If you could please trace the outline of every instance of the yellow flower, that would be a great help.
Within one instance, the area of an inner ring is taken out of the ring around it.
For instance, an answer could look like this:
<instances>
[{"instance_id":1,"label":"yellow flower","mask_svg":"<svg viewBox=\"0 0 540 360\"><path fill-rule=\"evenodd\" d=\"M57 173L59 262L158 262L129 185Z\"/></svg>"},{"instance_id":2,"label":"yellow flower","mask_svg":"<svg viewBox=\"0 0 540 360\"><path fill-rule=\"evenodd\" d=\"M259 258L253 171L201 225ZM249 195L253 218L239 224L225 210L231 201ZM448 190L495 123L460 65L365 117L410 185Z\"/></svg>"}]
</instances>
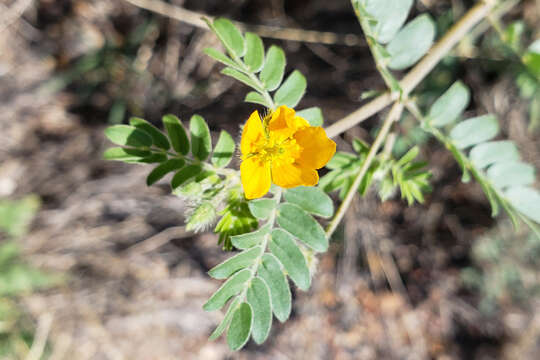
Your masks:
<instances>
[{"instance_id":1,"label":"yellow flower","mask_svg":"<svg viewBox=\"0 0 540 360\"><path fill-rule=\"evenodd\" d=\"M269 191L272 182L280 187L289 188L300 186L313 186L317 184L319 179L316 169L323 167L334 155L336 148L335 142L329 139L322 127L313 127L304 119L296 115L294 110L285 106L281 106L262 120L257 111L253 112L244 126L241 141L242 164L240 168L241 172L241 178L246 198L251 199L262 197Z\"/></svg>"}]
</instances>

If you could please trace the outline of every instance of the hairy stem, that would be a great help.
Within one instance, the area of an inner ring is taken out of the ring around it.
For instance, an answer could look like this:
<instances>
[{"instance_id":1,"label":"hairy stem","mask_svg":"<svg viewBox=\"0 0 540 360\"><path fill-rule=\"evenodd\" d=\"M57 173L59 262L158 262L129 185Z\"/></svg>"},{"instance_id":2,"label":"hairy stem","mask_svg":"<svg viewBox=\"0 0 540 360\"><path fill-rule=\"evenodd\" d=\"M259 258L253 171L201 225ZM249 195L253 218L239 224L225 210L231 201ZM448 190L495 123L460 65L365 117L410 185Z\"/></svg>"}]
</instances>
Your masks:
<instances>
[{"instance_id":1,"label":"hairy stem","mask_svg":"<svg viewBox=\"0 0 540 360\"><path fill-rule=\"evenodd\" d=\"M399 119L403 110L403 103L396 101L385 120L377 136L368 153L366 158L354 180L346 196L326 230L326 236L329 238L333 233L341 221L353 198L356 192L367 171L370 167L374 159L376 154L383 143L392 126L393 123Z\"/></svg>"},{"instance_id":2,"label":"hairy stem","mask_svg":"<svg viewBox=\"0 0 540 360\"><path fill-rule=\"evenodd\" d=\"M401 88L405 97L424 79L439 62L454 46L458 42L477 24L487 16L496 3L494 0L485 0L480 2L468 11L430 50L426 56L399 82ZM370 117L384 108L394 101L398 99L399 93L386 92L347 116L331 125L325 129L327 134L331 138L337 136L347 130Z\"/></svg>"}]
</instances>

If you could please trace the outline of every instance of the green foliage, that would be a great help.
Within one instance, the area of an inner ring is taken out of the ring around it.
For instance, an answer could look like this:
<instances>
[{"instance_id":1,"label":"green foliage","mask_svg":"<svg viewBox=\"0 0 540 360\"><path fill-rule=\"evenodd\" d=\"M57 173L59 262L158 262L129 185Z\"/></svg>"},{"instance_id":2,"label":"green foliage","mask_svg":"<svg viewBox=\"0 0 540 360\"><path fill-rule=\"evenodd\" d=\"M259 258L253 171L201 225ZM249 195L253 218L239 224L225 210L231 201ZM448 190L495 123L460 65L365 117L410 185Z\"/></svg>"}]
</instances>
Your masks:
<instances>
[{"instance_id":1,"label":"green foliage","mask_svg":"<svg viewBox=\"0 0 540 360\"><path fill-rule=\"evenodd\" d=\"M398 70L405 69L415 64L419 59L425 55L430 48L435 37L435 25L430 16L426 14L422 14L417 17L404 26L390 42L386 48L390 59L388 65L389 69Z\"/></svg>"},{"instance_id":2,"label":"green foliage","mask_svg":"<svg viewBox=\"0 0 540 360\"><path fill-rule=\"evenodd\" d=\"M377 180L378 193L383 201L393 196L397 189L401 190L401 199L406 199L410 206L416 201L423 204L424 194L431 191L429 180L432 174L425 169L427 163L414 161L419 153L419 149L415 146L398 160L392 158L388 155L383 153L379 154L372 163L358 190L361 195L365 195L373 180ZM326 166L331 171L321 178L319 186L327 192L338 190L340 198L344 198L351 186L369 151L369 147L359 139L355 139L352 144L356 154L338 152Z\"/></svg>"},{"instance_id":3,"label":"green foliage","mask_svg":"<svg viewBox=\"0 0 540 360\"><path fill-rule=\"evenodd\" d=\"M464 269L461 273L461 278L465 286L478 292L479 296L478 308L489 316L502 307L508 306L526 307L537 299L540 286L538 279L535 275L540 264L540 238L529 232L525 231L515 232L507 223L503 222L487 234L475 240L472 247L471 256L473 265Z\"/></svg>"},{"instance_id":4,"label":"green foliage","mask_svg":"<svg viewBox=\"0 0 540 360\"><path fill-rule=\"evenodd\" d=\"M274 198L251 200L248 206L259 219L267 222L256 231L230 237L231 245L242 251L208 271L210 276L221 279L229 278L204 305L205 310L214 310L222 308L228 300L232 298L228 309L223 320L212 334L210 339L215 339L227 329L227 341L232 350L237 350L243 347L250 335L258 345L267 339L272 323L272 313L282 322L289 317L291 310L291 293L287 279L288 276L299 289L307 290L311 284L312 252L308 248L318 251L325 251L328 246L328 241L324 232L319 224L309 213L326 216L332 216L333 208L330 198L319 188L304 188L289 189L285 193L285 202L281 203L281 190L277 190ZM275 228L276 223L282 228Z\"/></svg>"},{"instance_id":5,"label":"green foliage","mask_svg":"<svg viewBox=\"0 0 540 360\"><path fill-rule=\"evenodd\" d=\"M286 105L293 108L300 102L306 90L307 82L304 76L297 70L293 70L284 82L286 59L284 51L279 47L275 45L270 46L266 52L262 41L258 35L248 32L244 35L228 20L219 18L211 22L206 20L208 25L221 41L227 52L227 55L213 48L204 49L207 55L227 66L222 73L235 79L255 90L248 93L245 98L246 102L262 105L269 109L273 109L281 105ZM311 108L304 114L309 121L314 123L318 126L322 125L322 114L319 108ZM274 97L270 96L271 91L275 91Z\"/></svg>"},{"instance_id":6,"label":"green foliage","mask_svg":"<svg viewBox=\"0 0 540 360\"><path fill-rule=\"evenodd\" d=\"M426 162L413 162L419 152L418 146L410 150L397 161L391 159L386 165L390 168L390 173L382 179L379 189L379 195L383 201L390 197L395 191L395 189L399 187L401 194L401 198L407 200L409 206L415 202L424 203L424 193L431 192L431 187L429 183L429 178L431 177L431 173L425 170Z\"/></svg>"},{"instance_id":7,"label":"green foliage","mask_svg":"<svg viewBox=\"0 0 540 360\"><path fill-rule=\"evenodd\" d=\"M430 48L435 37L435 24L428 14L422 14L403 26L411 8L412 4L411 0L392 1L388 0L351 0L352 4L380 73L388 87L393 91L402 92L399 83L390 70L403 70L415 64Z\"/></svg>"},{"instance_id":8,"label":"green foliage","mask_svg":"<svg viewBox=\"0 0 540 360\"><path fill-rule=\"evenodd\" d=\"M26 295L36 290L50 287L59 283L63 279L58 275L45 273L29 265L21 258L19 248L16 239L26 234L30 223L39 208L40 202L38 196L29 195L19 200L0 200L0 238L3 234L7 238L0 242L0 358L25 358L33 341L34 331L31 321L18 304L18 297Z\"/></svg>"},{"instance_id":9,"label":"green foliage","mask_svg":"<svg viewBox=\"0 0 540 360\"><path fill-rule=\"evenodd\" d=\"M16 201L4 199L0 199L0 232L6 233L9 237L19 237L25 234L31 221L34 217L40 205L40 201L38 197L34 195L28 195L23 198ZM0 254L0 260L2 257Z\"/></svg>"},{"instance_id":10,"label":"green foliage","mask_svg":"<svg viewBox=\"0 0 540 360\"><path fill-rule=\"evenodd\" d=\"M540 236L538 229L531 221L540 222L540 193L536 189L529 187L535 180L533 167L519 161L519 154L515 145L510 141L490 141L497 135L499 128L497 120L493 115L485 115L451 124L459 118L468 104L463 102L466 91L463 85L459 82L458 92L455 84L435 102L429 112L430 116L423 118L422 127L442 142L453 155L463 171L463 182L470 181L471 174L478 182L489 200L492 210L492 216L497 216L500 206L504 209L516 225L518 216L526 223ZM441 131L440 127L448 124L453 126L448 135ZM461 112L456 112L452 104L460 104ZM464 152L470 148L468 155ZM415 115L420 118L420 114Z\"/></svg>"}]
</instances>

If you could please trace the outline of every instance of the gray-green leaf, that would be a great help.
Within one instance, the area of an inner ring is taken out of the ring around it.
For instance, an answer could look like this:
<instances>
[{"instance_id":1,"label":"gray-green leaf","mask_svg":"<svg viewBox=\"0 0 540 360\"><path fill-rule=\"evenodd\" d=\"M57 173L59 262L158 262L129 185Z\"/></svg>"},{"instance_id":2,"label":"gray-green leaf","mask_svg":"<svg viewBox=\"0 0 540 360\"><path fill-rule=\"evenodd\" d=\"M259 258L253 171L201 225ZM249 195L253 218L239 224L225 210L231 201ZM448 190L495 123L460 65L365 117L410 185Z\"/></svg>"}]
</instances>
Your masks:
<instances>
[{"instance_id":1,"label":"gray-green leaf","mask_svg":"<svg viewBox=\"0 0 540 360\"><path fill-rule=\"evenodd\" d=\"M388 67L394 70L401 70L409 67L415 64L430 48L435 37L435 24L429 15L424 14L415 18L402 28L387 46L387 50L391 57Z\"/></svg>"},{"instance_id":2,"label":"gray-green leaf","mask_svg":"<svg viewBox=\"0 0 540 360\"><path fill-rule=\"evenodd\" d=\"M251 306L247 303L242 303L235 311L233 315L229 329L227 333L227 342L231 350L236 351L241 349L246 343L248 341L251 330L253 323L253 315Z\"/></svg>"},{"instance_id":3,"label":"gray-green leaf","mask_svg":"<svg viewBox=\"0 0 540 360\"><path fill-rule=\"evenodd\" d=\"M516 161L520 159L520 155L518 149L512 141L504 140L506 141L496 141L479 144L471 149L469 156L472 163L478 168L482 169L496 162Z\"/></svg>"},{"instance_id":4,"label":"gray-green leaf","mask_svg":"<svg viewBox=\"0 0 540 360\"><path fill-rule=\"evenodd\" d=\"M247 292L247 302L251 305L253 312L253 324L251 334L254 340L258 344L262 344L266 339L268 337L272 322L272 307L270 295L270 291L264 280L256 276L252 281Z\"/></svg>"},{"instance_id":5,"label":"gray-green leaf","mask_svg":"<svg viewBox=\"0 0 540 360\"><path fill-rule=\"evenodd\" d=\"M222 63L223 64L228 66L237 70L241 70L241 69L238 64L237 64L231 59L227 56L221 52L213 48L207 48L205 49L204 50L205 54Z\"/></svg>"},{"instance_id":6,"label":"gray-green leaf","mask_svg":"<svg viewBox=\"0 0 540 360\"><path fill-rule=\"evenodd\" d=\"M372 27L372 31L374 36L378 42L385 44L392 40L405 21L412 5L412 0L357 0L363 2L366 12L376 20L376 22Z\"/></svg>"},{"instance_id":7,"label":"gray-green leaf","mask_svg":"<svg viewBox=\"0 0 540 360\"><path fill-rule=\"evenodd\" d=\"M151 151L136 149L117 147L113 147L106 150L103 155L104 159L109 160L113 160L127 162L129 163L142 161L143 158L151 155Z\"/></svg>"},{"instance_id":8,"label":"gray-green leaf","mask_svg":"<svg viewBox=\"0 0 540 360\"><path fill-rule=\"evenodd\" d=\"M291 294L288 282L279 262L274 255L267 253L263 255L263 260L258 270L258 275L263 279L270 289L271 300L273 313L280 322L285 322L289 317L291 310Z\"/></svg>"},{"instance_id":9,"label":"gray-green leaf","mask_svg":"<svg viewBox=\"0 0 540 360\"><path fill-rule=\"evenodd\" d=\"M239 235L231 236L231 241L234 247L238 249L247 249L254 246L258 245L261 243L265 236L269 234L271 228L271 224L266 224L256 231Z\"/></svg>"},{"instance_id":10,"label":"gray-green leaf","mask_svg":"<svg viewBox=\"0 0 540 360\"><path fill-rule=\"evenodd\" d=\"M311 248L317 252L323 252L327 250L328 246L328 241L324 231L321 226L317 221L298 206L294 204L286 203L280 204L277 220L278 224Z\"/></svg>"},{"instance_id":11,"label":"gray-green leaf","mask_svg":"<svg viewBox=\"0 0 540 360\"><path fill-rule=\"evenodd\" d=\"M185 130L180 120L176 116L171 114L168 114L162 117L162 121L167 132L169 136L173 149L178 153L185 155L189 152L190 143Z\"/></svg>"},{"instance_id":12,"label":"gray-green leaf","mask_svg":"<svg viewBox=\"0 0 540 360\"><path fill-rule=\"evenodd\" d=\"M507 198L514 207L520 212L527 217L533 220L538 223L540 223L540 193L535 189L527 187L513 187L508 189L505 193Z\"/></svg>"},{"instance_id":13,"label":"gray-green leaf","mask_svg":"<svg viewBox=\"0 0 540 360\"><path fill-rule=\"evenodd\" d=\"M264 50L263 43L260 37L255 34L250 32L246 32L245 36L246 40L246 53L244 59L245 63L251 71L255 73L259 71L262 67L264 62Z\"/></svg>"},{"instance_id":14,"label":"gray-green leaf","mask_svg":"<svg viewBox=\"0 0 540 360\"><path fill-rule=\"evenodd\" d=\"M166 136L158 129L155 126L143 119L135 117L130 118L130 125L131 125L139 129L144 131L150 135L153 141L153 144L158 147L165 150L169 150L170 146L169 142Z\"/></svg>"},{"instance_id":15,"label":"gray-green leaf","mask_svg":"<svg viewBox=\"0 0 540 360\"><path fill-rule=\"evenodd\" d=\"M283 265L289 276L298 287L303 290L309 289L311 281L311 276L304 256L298 247L291 235L282 229L274 229L272 232L272 238L269 244L269 247L271 251Z\"/></svg>"},{"instance_id":16,"label":"gray-green leaf","mask_svg":"<svg viewBox=\"0 0 540 360\"><path fill-rule=\"evenodd\" d=\"M197 165L188 165L177 172L173 177L171 181L171 186L174 190L175 189L183 184L190 179L201 173L202 169L201 166Z\"/></svg>"},{"instance_id":17,"label":"gray-green leaf","mask_svg":"<svg viewBox=\"0 0 540 360\"><path fill-rule=\"evenodd\" d=\"M219 137L218 141L214 149L211 160L214 165L221 168L225 167L229 164L232 159L235 149L235 143L231 135L227 131L222 130Z\"/></svg>"},{"instance_id":18,"label":"gray-green leaf","mask_svg":"<svg viewBox=\"0 0 540 360\"><path fill-rule=\"evenodd\" d=\"M217 35L227 50L232 53L238 57L242 57L245 52L244 39L241 33L238 29L230 20L223 18L219 18L213 21L213 27Z\"/></svg>"},{"instance_id":19,"label":"gray-green leaf","mask_svg":"<svg viewBox=\"0 0 540 360\"><path fill-rule=\"evenodd\" d=\"M289 189L285 192L285 199L289 202L297 205L308 212L323 217L328 218L333 215L333 202L327 194L319 188L315 187L310 187L300 186L295 188Z\"/></svg>"},{"instance_id":20,"label":"gray-green leaf","mask_svg":"<svg viewBox=\"0 0 540 360\"><path fill-rule=\"evenodd\" d=\"M126 146L139 147L148 147L152 146L152 138L145 132L133 126L125 125L115 125L109 127L105 129L105 134L110 141L118 145Z\"/></svg>"},{"instance_id":21,"label":"gray-green leaf","mask_svg":"<svg viewBox=\"0 0 540 360\"><path fill-rule=\"evenodd\" d=\"M208 271L208 274L212 277L216 279L223 279L227 278L232 274L239 270L247 267L253 264L256 259L261 255L263 249L259 246L250 249L242 252L230 258L218 265Z\"/></svg>"},{"instance_id":22,"label":"gray-green leaf","mask_svg":"<svg viewBox=\"0 0 540 360\"><path fill-rule=\"evenodd\" d=\"M264 96L257 92L251 91L246 96L244 100L246 102L248 102L262 105L270 109L271 105L267 100L266 100Z\"/></svg>"},{"instance_id":23,"label":"gray-green leaf","mask_svg":"<svg viewBox=\"0 0 540 360\"><path fill-rule=\"evenodd\" d=\"M323 115L321 109L318 107L310 107L312 108L307 108L296 112L296 115L301 117L308 121L308 122L311 126L315 126L315 127L324 125L323 124Z\"/></svg>"},{"instance_id":24,"label":"gray-green leaf","mask_svg":"<svg viewBox=\"0 0 540 360\"><path fill-rule=\"evenodd\" d=\"M154 168L147 177L146 181L148 186L151 186L165 176L166 174L175 170L181 169L185 165L185 161L181 159L169 159L161 164Z\"/></svg>"},{"instance_id":25,"label":"gray-green leaf","mask_svg":"<svg viewBox=\"0 0 540 360\"><path fill-rule=\"evenodd\" d=\"M298 70L294 70L276 92L274 96L274 100L277 105L286 105L289 107L294 108L299 102L303 96L305 92L307 86L307 82L304 76Z\"/></svg>"},{"instance_id":26,"label":"gray-green leaf","mask_svg":"<svg viewBox=\"0 0 540 360\"><path fill-rule=\"evenodd\" d=\"M225 304L229 298L239 293L244 288L247 281L249 281L252 275L250 269L245 269L236 273L223 284L211 297L203 306L204 311L211 311L221 309Z\"/></svg>"},{"instance_id":27,"label":"gray-green leaf","mask_svg":"<svg viewBox=\"0 0 540 360\"><path fill-rule=\"evenodd\" d=\"M228 76L232 77L250 87L256 90L260 91L264 90L260 88L260 87L257 83L248 76L241 72L232 68L228 67L222 70L221 73Z\"/></svg>"},{"instance_id":28,"label":"gray-green leaf","mask_svg":"<svg viewBox=\"0 0 540 360\"><path fill-rule=\"evenodd\" d=\"M210 342L218 338L229 325L232 319L234 312L237 308L241 301L242 300L238 297L231 301L231 302L223 319L219 325L217 327L212 333L209 338Z\"/></svg>"},{"instance_id":29,"label":"gray-green leaf","mask_svg":"<svg viewBox=\"0 0 540 360\"><path fill-rule=\"evenodd\" d=\"M272 45L267 53L265 62L262 70L260 74L260 79L264 85L266 90L273 91L278 87L282 80L284 74L285 66L286 62L285 55L282 49L274 45Z\"/></svg>"},{"instance_id":30,"label":"gray-green leaf","mask_svg":"<svg viewBox=\"0 0 540 360\"><path fill-rule=\"evenodd\" d=\"M463 121L459 123L451 130L450 135L458 149L462 149L491 139L497 135L499 128L498 121L494 115L488 114Z\"/></svg>"},{"instance_id":31,"label":"gray-green leaf","mask_svg":"<svg viewBox=\"0 0 540 360\"><path fill-rule=\"evenodd\" d=\"M431 107L428 116L428 121L430 121L433 126L440 127L448 124L456 120L463 112L469 103L470 97L470 90L460 81L456 81L443 95L439 97Z\"/></svg>"},{"instance_id":32,"label":"gray-green leaf","mask_svg":"<svg viewBox=\"0 0 540 360\"><path fill-rule=\"evenodd\" d=\"M197 115L193 115L190 120L191 149L193 156L202 161L207 159L212 149L212 145L210 132L208 126L206 122L201 116Z\"/></svg>"},{"instance_id":33,"label":"gray-green leaf","mask_svg":"<svg viewBox=\"0 0 540 360\"><path fill-rule=\"evenodd\" d=\"M268 218L273 210L275 209L276 205L276 201L272 199L262 198L264 199L257 199L249 201L248 205L252 215L258 219L264 220Z\"/></svg>"},{"instance_id":34,"label":"gray-green leaf","mask_svg":"<svg viewBox=\"0 0 540 360\"><path fill-rule=\"evenodd\" d=\"M535 180L535 171L534 167L527 163L509 161L511 162L498 162L491 166L487 171L487 176L495 187L500 188L511 186L521 186L533 184Z\"/></svg>"}]
</instances>

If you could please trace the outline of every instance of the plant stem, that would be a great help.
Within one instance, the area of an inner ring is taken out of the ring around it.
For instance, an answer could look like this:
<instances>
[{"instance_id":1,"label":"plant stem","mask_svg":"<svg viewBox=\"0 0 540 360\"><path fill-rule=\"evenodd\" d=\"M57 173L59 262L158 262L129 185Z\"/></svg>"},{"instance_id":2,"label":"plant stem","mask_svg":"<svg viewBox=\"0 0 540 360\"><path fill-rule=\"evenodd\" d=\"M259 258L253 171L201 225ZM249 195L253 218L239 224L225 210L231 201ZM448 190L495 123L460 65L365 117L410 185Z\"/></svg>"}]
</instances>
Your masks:
<instances>
[{"instance_id":1,"label":"plant stem","mask_svg":"<svg viewBox=\"0 0 540 360\"><path fill-rule=\"evenodd\" d=\"M374 159L376 154L383 143L394 122L399 119L403 110L403 103L396 101L385 120L367 155L346 196L326 230L326 235L329 239L341 221L353 198L356 193L358 188L366 173L370 167Z\"/></svg>"},{"instance_id":2,"label":"plant stem","mask_svg":"<svg viewBox=\"0 0 540 360\"><path fill-rule=\"evenodd\" d=\"M255 276L257 272L258 268L261 263L263 255L265 254L268 243L271 236L271 232L264 236L264 238L261 244L262 250L260 255L254 262L250 269L251 273L251 279L246 282L246 286L238 296L241 298L241 301L245 301L245 297L251 281ZM277 209L281 200L282 193L282 189L279 187L274 197L275 203L276 201L276 206L270 215L268 219L267 224L271 224L272 228L274 225L277 213Z\"/></svg>"},{"instance_id":3,"label":"plant stem","mask_svg":"<svg viewBox=\"0 0 540 360\"><path fill-rule=\"evenodd\" d=\"M477 24L488 15L490 11L495 5L496 1L492 0L485 0L480 2L468 11L430 50L426 56L398 83L403 91L403 97L407 96L431 71L439 62L454 46L458 42ZM347 130L370 117L384 108L394 101L398 99L399 93L391 93L389 91L381 95L347 116L331 125L325 129L327 134L331 138L337 136Z\"/></svg>"}]
</instances>

